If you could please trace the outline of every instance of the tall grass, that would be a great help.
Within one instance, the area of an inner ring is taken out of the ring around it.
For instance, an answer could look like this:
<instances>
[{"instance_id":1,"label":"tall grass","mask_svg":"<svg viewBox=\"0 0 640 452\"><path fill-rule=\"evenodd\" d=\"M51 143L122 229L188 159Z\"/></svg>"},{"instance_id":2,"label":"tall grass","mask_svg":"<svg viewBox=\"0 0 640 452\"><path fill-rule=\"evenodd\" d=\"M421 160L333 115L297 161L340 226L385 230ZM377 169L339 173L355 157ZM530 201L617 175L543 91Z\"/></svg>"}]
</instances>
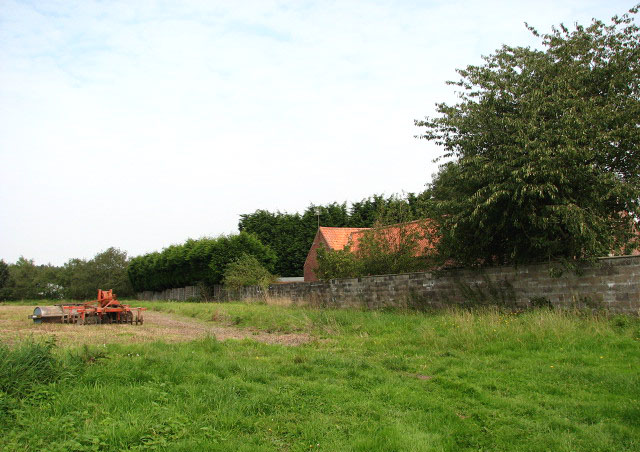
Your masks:
<instances>
[{"instance_id":1,"label":"tall grass","mask_svg":"<svg viewBox=\"0 0 640 452\"><path fill-rule=\"evenodd\" d=\"M62 362L53 354L54 342L51 340L43 342L37 342L31 341L23 343L11 348L4 344L0 343L0 422L5 423L19 407L23 403L33 398L44 386L61 378L64 367Z\"/></svg>"},{"instance_id":2,"label":"tall grass","mask_svg":"<svg viewBox=\"0 0 640 452\"><path fill-rule=\"evenodd\" d=\"M0 391L10 396L23 395L33 391L37 386L56 381L63 375L64 366L61 360L53 354L53 349L56 343L52 340L38 342L32 341L21 343L12 348L0 342Z\"/></svg>"},{"instance_id":3,"label":"tall grass","mask_svg":"<svg viewBox=\"0 0 640 452\"><path fill-rule=\"evenodd\" d=\"M99 352L95 352L86 345L71 351L63 351L57 350L54 337L38 341L31 339L19 343L11 347L0 341L0 422L8 422L19 410L47 399L58 392L55 383L68 382L81 375L87 363L94 362L104 355Z\"/></svg>"}]
</instances>

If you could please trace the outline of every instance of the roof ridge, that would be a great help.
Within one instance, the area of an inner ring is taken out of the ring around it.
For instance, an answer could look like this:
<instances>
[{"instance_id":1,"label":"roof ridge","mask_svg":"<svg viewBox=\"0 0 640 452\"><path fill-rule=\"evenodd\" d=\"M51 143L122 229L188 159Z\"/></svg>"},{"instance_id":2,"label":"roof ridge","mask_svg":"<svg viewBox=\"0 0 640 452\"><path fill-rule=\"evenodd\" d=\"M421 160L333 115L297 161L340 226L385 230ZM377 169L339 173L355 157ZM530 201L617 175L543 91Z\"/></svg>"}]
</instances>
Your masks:
<instances>
[{"instance_id":1,"label":"roof ridge","mask_svg":"<svg viewBox=\"0 0 640 452\"><path fill-rule=\"evenodd\" d=\"M364 227L339 227L323 226L319 226L319 228L324 229L370 229L372 228Z\"/></svg>"}]
</instances>

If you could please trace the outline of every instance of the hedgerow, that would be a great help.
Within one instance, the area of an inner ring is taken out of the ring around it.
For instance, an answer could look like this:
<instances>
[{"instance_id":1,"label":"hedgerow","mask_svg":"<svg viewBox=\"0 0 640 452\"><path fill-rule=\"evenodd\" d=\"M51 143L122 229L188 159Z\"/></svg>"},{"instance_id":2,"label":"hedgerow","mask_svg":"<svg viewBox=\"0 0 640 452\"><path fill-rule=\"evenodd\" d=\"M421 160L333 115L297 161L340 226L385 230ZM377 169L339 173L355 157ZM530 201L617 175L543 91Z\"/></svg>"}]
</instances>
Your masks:
<instances>
[{"instance_id":1,"label":"hedgerow","mask_svg":"<svg viewBox=\"0 0 640 452\"><path fill-rule=\"evenodd\" d=\"M238 234L213 238L189 239L185 243L168 247L159 252L155 252L132 258L128 268L128 274L135 291L151 290L156 291L199 284L214 285L222 282L227 265L245 254L255 257L267 270L273 271L276 258L275 253L267 246L261 243L256 235L244 232Z\"/></svg>"}]
</instances>

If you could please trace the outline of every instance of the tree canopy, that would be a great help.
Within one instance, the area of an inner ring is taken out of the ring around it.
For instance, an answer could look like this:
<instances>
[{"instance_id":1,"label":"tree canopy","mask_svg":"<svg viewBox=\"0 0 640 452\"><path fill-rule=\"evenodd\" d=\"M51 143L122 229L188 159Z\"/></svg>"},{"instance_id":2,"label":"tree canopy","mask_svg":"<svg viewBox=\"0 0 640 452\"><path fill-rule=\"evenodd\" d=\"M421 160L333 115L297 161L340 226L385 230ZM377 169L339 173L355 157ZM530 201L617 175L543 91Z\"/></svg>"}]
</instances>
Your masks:
<instances>
[{"instance_id":1,"label":"tree canopy","mask_svg":"<svg viewBox=\"0 0 640 452\"><path fill-rule=\"evenodd\" d=\"M513 263L563 259L570 261L595 258L614 251L624 253L634 246L633 238L639 215L640 183L640 34L634 18L638 10L637 6L627 14L612 19L610 25L596 19L588 26L576 25L573 31L562 25L543 35L529 26L530 31L541 40L542 49L505 46L485 58L485 64L458 70L461 80L449 83L459 87L459 101L455 105L437 104L438 116L415 122L425 129L421 137L435 142L445 148L442 157L455 159L443 165L427 191L441 226L440 254L442 259L452 258L463 264Z\"/></svg>"}]
</instances>

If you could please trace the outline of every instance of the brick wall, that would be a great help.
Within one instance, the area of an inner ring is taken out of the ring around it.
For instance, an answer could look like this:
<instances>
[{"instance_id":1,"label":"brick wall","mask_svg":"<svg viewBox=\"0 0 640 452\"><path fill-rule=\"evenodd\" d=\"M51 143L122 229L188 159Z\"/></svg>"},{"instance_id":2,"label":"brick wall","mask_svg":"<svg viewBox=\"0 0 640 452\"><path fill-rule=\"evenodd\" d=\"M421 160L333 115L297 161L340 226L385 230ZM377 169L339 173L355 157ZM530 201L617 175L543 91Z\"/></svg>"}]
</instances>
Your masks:
<instances>
[{"instance_id":1,"label":"brick wall","mask_svg":"<svg viewBox=\"0 0 640 452\"><path fill-rule=\"evenodd\" d=\"M324 240L323 240L319 229L315 237L304 263L303 270L304 282L312 282L319 281L314 271L318 268L317 257L317 250L321 244L328 248L328 246Z\"/></svg>"},{"instance_id":2,"label":"brick wall","mask_svg":"<svg viewBox=\"0 0 640 452\"><path fill-rule=\"evenodd\" d=\"M517 267L498 267L479 270L462 269L445 271L438 275L430 273L414 273L333 280L325 282L307 282L272 285L269 290L270 296L329 306L364 306L373 309L389 306L425 307L438 308L455 305L474 304L501 304L522 307L528 306L532 299L540 301L545 298L558 307L604 308L616 313L640 314L640 256L601 258L596 265L583 269L580 275L568 271L559 277L551 276L548 265L542 264ZM256 298L256 290L252 288L245 292L232 294L234 299Z\"/></svg>"}]
</instances>

